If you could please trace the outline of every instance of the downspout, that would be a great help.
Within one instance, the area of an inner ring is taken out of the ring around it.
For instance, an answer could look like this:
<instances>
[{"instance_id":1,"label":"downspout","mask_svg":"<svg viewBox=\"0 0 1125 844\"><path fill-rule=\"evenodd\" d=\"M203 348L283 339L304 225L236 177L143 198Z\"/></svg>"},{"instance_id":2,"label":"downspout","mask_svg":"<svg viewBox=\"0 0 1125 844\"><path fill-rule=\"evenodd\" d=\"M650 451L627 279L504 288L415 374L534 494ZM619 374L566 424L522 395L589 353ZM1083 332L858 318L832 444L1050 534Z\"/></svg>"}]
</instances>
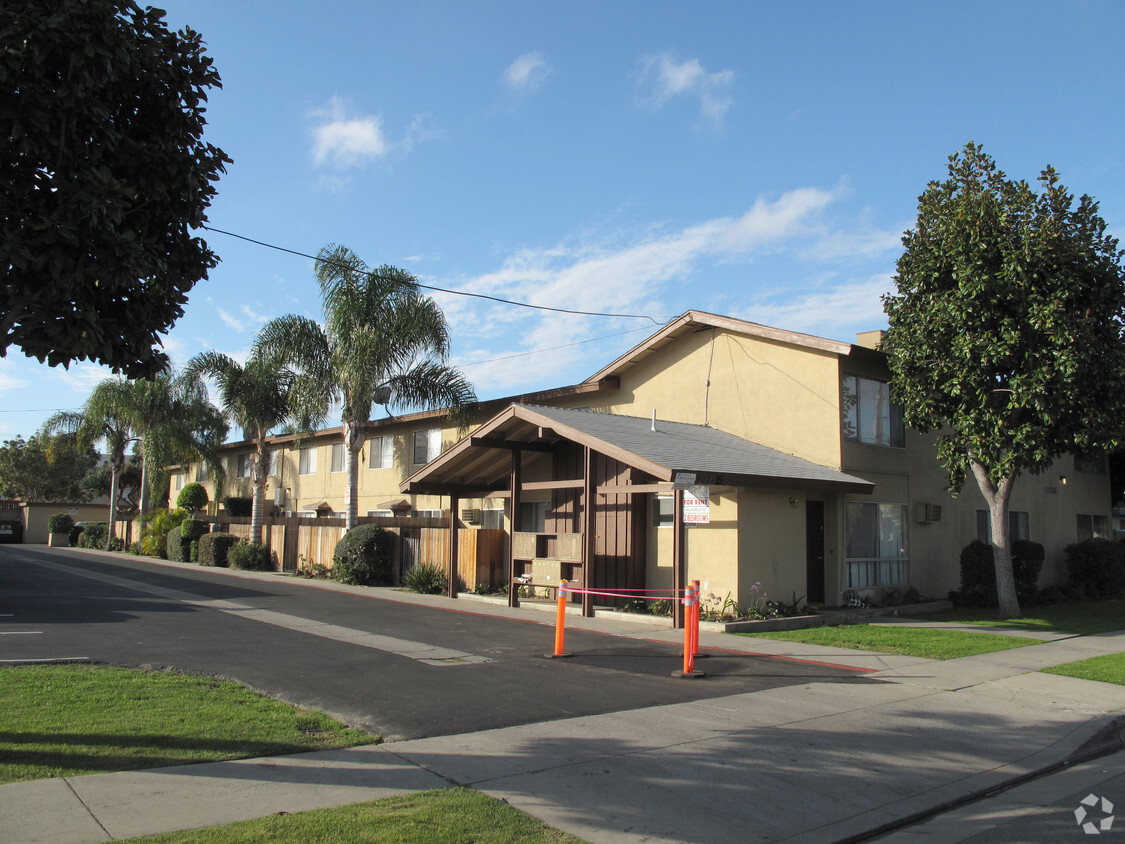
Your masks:
<instances>
[{"instance_id":1,"label":"downspout","mask_svg":"<svg viewBox=\"0 0 1125 844\"><path fill-rule=\"evenodd\" d=\"M709 423L709 394L711 383L711 377L716 328L712 328L712 335L710 344L708 364L705 385L705 395L703 405L703 420L702 424L706 427Z\"/></svg>"}]
</instances>

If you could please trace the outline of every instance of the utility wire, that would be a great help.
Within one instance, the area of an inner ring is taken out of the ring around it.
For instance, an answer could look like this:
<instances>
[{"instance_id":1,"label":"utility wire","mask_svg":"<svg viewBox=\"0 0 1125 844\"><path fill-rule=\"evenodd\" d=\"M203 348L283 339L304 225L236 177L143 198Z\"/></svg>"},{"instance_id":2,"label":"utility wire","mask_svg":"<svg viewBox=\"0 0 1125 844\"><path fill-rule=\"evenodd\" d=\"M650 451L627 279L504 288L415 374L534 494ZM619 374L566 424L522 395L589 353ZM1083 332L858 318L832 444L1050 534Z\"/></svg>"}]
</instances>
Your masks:
<instances>
[{"instance_id":1,"label":"utility wire","mask_svg":"<svg viewBox=\"0 0 1125 844\"><path fill-rule=\"evenodd\" d=\"M423 289L455 295L481 299L512 306L572 315L634 319L647 319L657 325L665 325L672 317L655 317L650 315L592 312L538 305L510 300L486 294L449 289L421 283L416 281L416 286ZM206 225L201 223L200 228L271 249L316 261L330 262L346 270L355 268L336 262L327 261L312 255Z\"/></svg>"}]
</instances>

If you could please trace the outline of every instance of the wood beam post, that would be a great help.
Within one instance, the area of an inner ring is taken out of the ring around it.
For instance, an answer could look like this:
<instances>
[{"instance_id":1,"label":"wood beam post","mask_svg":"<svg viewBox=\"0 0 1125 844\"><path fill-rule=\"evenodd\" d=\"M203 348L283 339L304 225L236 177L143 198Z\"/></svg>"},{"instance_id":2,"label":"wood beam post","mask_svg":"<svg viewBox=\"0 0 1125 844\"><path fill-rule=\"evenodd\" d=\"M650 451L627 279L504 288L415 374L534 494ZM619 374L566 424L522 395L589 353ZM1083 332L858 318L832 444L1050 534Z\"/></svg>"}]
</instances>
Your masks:
<instances>
[{"instance_id":1,"label":"wood beam post","mask_svg":"<svg viewBox=\"0 0 1125 844\"><path fill-rule=\"evenodd\" d=\"M593 479L593 451L587 445L584 449L584 479L582 506L581 530L583 535L581 566L583 589L587 590L592 587L592 574L595 555L596 525L595 511L597 499ZM582 616L594 617L593 596L586 591L582 595Z\"/></svg>"},{"instance_id":2,"label":"wood beam post","mask_svg":"<svg viewBox=\"0 0 1125 844\"><path fill-rule=\"evenodd\" d=\"M513 448L511 452L510 492L510 519L508 573L508 605L512 607L519 607L519 590L516 581L514 535L517 531L518 526L521 492L521 461L522 452L520 448Z\"/></svg>"},{"instance_id":3,"label":"wood beam post","mask_svg":"<svg viewBox=\"0 0 1125 844\"><path fill-rule=\"evenodd\" d=\"M686 575L685 534L683 518L683 501L684 493L682 489L676 489L673 496L674 503L673 510L673 558L674 588L677 592L673 599L673 623L675 628L683 628L685 621L685 609L681 599L681 594L686 584Z\"/></svg>"},{"instance_id":4,"label":"wood beam post","mask_svg":"<svg viewBox=\"0 0 1125 844\"><path fill-rule=\"evenodd\" d=\"M457 584L459 564L459 540L458 515L460 496L456 491L451 491L450 496L449 541L448 557L449 567L447 591L450 598L456 598L458 593Z\"/></svg>"}]
</instances>

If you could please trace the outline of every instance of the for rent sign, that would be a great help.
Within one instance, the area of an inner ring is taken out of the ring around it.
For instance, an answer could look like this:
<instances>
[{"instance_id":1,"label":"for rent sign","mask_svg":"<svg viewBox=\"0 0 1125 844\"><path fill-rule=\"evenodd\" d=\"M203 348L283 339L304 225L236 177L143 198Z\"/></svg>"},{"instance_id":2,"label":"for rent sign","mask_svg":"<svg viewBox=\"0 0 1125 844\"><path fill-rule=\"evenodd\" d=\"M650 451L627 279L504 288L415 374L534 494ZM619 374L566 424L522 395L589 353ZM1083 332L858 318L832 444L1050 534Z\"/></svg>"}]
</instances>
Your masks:
<instances>
[{"instance_id":1,"label":"for rent sign","mask_svg":"<svg viewBox=\"0 0 1125 844\"><path fill-rule=\"evenodd\" d=\"M701 524L710 524L710 495L708 486L697 485L684 492L683 505L683 522L688 525Z\"/></svg>"}]
</instances>

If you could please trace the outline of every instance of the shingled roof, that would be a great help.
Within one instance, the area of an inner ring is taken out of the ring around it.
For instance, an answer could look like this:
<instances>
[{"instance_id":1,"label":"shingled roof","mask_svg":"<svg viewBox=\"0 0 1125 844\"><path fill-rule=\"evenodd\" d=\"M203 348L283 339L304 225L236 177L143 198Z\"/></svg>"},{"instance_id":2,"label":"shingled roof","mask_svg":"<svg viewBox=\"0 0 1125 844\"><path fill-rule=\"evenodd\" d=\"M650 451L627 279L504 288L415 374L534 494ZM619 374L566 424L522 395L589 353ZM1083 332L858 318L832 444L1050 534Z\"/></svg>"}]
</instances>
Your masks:
<instances>
[{"instance_id":1,"label":"shingled roof","mask_svg":"<svg viewBox=\"0 0 1125 844\"><path fill-rule=\"evenodd\" d=\"M678 473L693 473L717 484L823 489L868 493L874 488L870 482L710 427L606 413L529 405L513 404L403 483L402 492L437 491L442 485L485 486L501 484L510 470L510 450L500 446L534 442L552 436L585 445L646 472L661 482L672 481Z\"/></svg>"}]
</instances>

